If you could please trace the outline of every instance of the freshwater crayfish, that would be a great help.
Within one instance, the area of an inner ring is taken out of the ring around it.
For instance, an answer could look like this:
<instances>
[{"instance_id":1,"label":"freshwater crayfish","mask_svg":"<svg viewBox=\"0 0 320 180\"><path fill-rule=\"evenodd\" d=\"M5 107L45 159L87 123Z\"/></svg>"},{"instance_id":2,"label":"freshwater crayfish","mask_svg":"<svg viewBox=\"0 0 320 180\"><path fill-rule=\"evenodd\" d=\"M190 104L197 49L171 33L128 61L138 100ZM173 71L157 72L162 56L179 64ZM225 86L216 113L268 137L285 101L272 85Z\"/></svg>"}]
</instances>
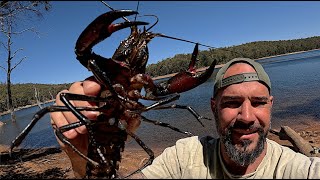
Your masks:
<instances>
[{"instance_id":1,"label":"freshwater crayfish","mask_svg":"<svg viewBox=\"0 0 320 180\"><path fill-rule=\"evenodd\" d=\"M139 21L127 21L120 23L112 24L116 19L131 15L138 14L138 11L126 10L113 10L97 17L94 21L90 23L80 35L76 43L75 49L76 57L83 66L92 72L94 76L97 80L104 88L99 97L95 97L68 93L60 93L60 99L66 106L52 106L46 107L37 112L28 126L12 141L11 150L20 144L36 123L40 119L48 112L63 111L71 111L79 120L78 122L66 125L59 128L55 129L56 136L64 143L68 145L83 158L87 160L87 167L86 178L119 178L118 170L121 159L121 153L124 149L126 140L128 136L132 137L147 153L149 157L148 161L141 167L127 176L128 177L152 163L154 156L153 151L145 145L139 137L126 129L126 122L130 119L147 122L166 127L187 135L193 135L189 132L185 132L169 124L157 121L151 120L143 116L142 113L150 110L159 109L178 108L187 110L192 113L201 124L201 119L209 119L199 115L196 111L189 106L184 106L175 104L169 105L168 103L175 101L180 97L179 93L187 91L196 87L205 82L212 74L216 64L215 60L206 71L200 74L196 72L195 65L197 58L199 42L195 45L188 71L178 73L166 82L154 83L151 77L145 73L148 59L148 49L147 44L155 37L167 37L162 34L149 32L150 28L142 31L138 29L138 25L148 25L148 23ZM118 30L131 27L131 34L126 40L122 41L117 49L111 58L105 58L94 53L92 49L95 45L102 41ZM63 134L64 132L84 125L87 129L89 142L88 155L82 153L75 147L68 140ZM88 101L98 103L99 107L76 107L71 104L72 100ZM90 120L79 111L99 111L101 113L96 120ZM137 101L140 99L156 101L148 107ZM142 89L145 89L145 95L141 93Z\"/></svg>"}]
</instances>

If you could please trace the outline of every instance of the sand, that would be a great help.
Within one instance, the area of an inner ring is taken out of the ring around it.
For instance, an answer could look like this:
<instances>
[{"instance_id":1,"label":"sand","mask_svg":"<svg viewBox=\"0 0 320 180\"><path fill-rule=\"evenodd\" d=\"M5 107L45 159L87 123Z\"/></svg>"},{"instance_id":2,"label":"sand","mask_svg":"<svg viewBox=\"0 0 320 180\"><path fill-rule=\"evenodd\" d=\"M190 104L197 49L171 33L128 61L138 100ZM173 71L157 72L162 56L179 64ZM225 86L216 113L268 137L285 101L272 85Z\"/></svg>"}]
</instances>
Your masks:
<instances>
[{"instance_id":1,"label":"sand","mask_svg":"<svg viewBox=\"0 0 320 180\"><path fill-rule=\"evenodd\" d=\"M0 178L3 179L70 179L74 178L74 176L69 159L65 153L60 148L52 147L37 149L20 149L14 150L12 159L9 156L7 146L0 146ZM148 158L148 156L142 149L132 148L129 147L124 150L122 157L122 161L120 165L119 171L122 176L133 171L144 164ZM305 125L298 124L290 126L293 129L298 133L313 146L320 148L320 123L314 122L313 124ZM290 148L295 149L290 142L286 140L280 140L276 135L269 133L268 138ZM155 156L158 156L166 147L150 148L155 152ZM320 157L320 153L314 155Z\"/></svg>"}]
</instances>

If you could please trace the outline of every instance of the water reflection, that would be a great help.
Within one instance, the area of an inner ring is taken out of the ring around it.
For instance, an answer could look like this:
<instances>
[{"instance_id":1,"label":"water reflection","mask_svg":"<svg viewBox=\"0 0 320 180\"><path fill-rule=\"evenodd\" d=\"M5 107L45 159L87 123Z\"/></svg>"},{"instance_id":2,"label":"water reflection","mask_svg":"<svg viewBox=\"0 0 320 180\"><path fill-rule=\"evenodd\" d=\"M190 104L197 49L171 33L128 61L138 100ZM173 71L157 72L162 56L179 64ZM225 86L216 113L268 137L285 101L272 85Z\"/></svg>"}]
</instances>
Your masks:
<instances>
[{"instance_id":1,"label":"water reflection","mask_svg":"<svg viewBox=\"0 0 320 180\"><path fill-rule=\"evenodd\" d=\"M0 120L5 123L0 129L0 144L10 145L11 141L29 124L35 113L41 109L37 106L33 106L33 107L25 109L20 110L15 113L16 117L16 122L13 124L10 118L10 114L5 115L1 116ZM54 136L50 123L50 117L48 113L42 118L40 119L26 138L21 145L21 147L33 147L54 146L58 145ZM44 105L44 106L48 106L54 104L52 102Z\"/></svg>"}]
</instances>

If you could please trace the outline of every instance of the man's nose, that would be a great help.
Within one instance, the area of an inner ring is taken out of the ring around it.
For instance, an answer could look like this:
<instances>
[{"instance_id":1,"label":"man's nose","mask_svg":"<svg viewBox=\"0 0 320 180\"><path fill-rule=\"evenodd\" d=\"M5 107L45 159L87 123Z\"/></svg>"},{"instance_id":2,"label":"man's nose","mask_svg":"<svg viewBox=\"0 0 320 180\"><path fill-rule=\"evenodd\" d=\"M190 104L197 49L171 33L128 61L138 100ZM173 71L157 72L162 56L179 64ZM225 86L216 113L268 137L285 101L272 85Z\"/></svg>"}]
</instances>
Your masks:
<instances>
[{"instance_id":1,"label":"man's nose","mask_svg":"<svg viewBox=\"0 0 320 180\"><path fill-rule=\"evenodd\" d=\"M243 122L247 124L251 123L249 122L254 122L255 120L254 111L254 107L252 107L251 102L248 100L247 100L242 103L242 104L239 108L238 120Z\"/></svg>"}]
</instances>

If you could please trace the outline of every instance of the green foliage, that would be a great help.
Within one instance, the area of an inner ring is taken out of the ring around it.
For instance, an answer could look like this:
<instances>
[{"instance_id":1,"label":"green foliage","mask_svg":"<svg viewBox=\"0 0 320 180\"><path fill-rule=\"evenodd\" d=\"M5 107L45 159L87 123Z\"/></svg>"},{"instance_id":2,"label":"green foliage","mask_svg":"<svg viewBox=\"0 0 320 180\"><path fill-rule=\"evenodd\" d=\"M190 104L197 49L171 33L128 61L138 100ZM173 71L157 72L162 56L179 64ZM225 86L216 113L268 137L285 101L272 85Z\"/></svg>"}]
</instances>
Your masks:
<instances>
[{"instance_id":1,"label":"green foliage","mask_svg":"<svg viewBox=\"0 0 320 180\"><path fill-rule=\"evenodd\" d=\"M59 92L64 89L69 89L69 88L71 84L39 84L27 83L25 84L12 84L11 88L12 88L13 105L15 108L24 106L29 105L35 104L37 103L35 95L35 88L38 92L38 97L41 102L44 102L55 99L55 98L58 93ZM0 83L0 112L6 111L7 110L7 106L6 101L7 101L6 94L6 84L2 83Z\"/></svg>"},{"instance_id":2,"label":"green foliage","mask_svg":"<svg viewBox=\"0 0 320 180\"><path fill-rule=\"evenodd\" d=\"M199 51L197 66L196 68L207 67L216 59L219 64L223 64L234 58L239 57L243 57L255 59L271 56L289 53L300 51L305 51L320 48L320 37L318 36L308 38L291 40L269 41L262 41L247 43L235 46ZM188 65L191 58L191 53L189 54L177 54L172 58L168 58L161 61L155 64L151 64L147 66L146 72L153 77L155 77L178 72L182 71L188 68Z\"/></svg>"}]
</instances>

